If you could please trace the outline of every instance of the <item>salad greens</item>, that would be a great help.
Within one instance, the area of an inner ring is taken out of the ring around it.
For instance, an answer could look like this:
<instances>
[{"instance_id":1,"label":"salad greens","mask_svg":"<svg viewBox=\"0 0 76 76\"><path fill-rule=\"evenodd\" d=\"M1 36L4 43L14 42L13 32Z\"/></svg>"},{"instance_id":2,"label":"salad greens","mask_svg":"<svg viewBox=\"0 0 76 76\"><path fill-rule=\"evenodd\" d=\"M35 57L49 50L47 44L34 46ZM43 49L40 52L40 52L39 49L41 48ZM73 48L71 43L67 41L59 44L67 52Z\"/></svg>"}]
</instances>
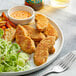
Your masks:
<instances>
[{"instance_id":1,"label":"salad greens","mask_svg":"<svg viewBox=\"0 0 76 76\"><path fill-rule=\"evenodd\" d=\"M29 55L20 51L20 48L18 44L16 43L8 42L5 40L1 38L3 35L3 31L1 28L0 31L0 72L11 72L24 71L29 69L30 68Z\"/></svg>"},{"instance_id":2,"label":"salad greens","mask_svg":"<svg viewBox=\"0 0 76 76\"><path fill-rule=\"evenodd\" d=\"M2 29L0 27L0 39L2 37L4 33Z\"/></svg>"}]
</instances>

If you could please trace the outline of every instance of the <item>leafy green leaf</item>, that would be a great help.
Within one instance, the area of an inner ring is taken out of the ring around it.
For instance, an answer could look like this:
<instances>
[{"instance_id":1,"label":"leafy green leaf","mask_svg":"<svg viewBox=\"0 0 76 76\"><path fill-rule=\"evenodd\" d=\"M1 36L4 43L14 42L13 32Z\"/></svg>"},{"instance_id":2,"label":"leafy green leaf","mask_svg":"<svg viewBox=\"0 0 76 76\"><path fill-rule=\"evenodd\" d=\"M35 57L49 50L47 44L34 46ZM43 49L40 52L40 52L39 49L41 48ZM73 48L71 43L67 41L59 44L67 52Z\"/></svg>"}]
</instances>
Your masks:
<instances>
[{"instance_id":1,"label":"leafy green leaf","mask_svg":"<svg viewBox=\"0 0 76 76\"><path fill-rule=\"evenodd\" d=\"M0 38L3 36L4 32L0 27Z\"/></svg>"}]
</instances>

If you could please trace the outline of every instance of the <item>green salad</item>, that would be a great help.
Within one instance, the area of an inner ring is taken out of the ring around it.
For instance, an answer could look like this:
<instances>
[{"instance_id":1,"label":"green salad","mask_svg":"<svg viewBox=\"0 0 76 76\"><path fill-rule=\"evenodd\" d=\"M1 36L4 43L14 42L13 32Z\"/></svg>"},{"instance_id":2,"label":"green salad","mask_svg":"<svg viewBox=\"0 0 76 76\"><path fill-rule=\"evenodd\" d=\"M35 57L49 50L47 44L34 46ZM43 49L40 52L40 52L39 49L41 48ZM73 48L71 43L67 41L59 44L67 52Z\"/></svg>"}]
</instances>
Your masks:
<instances>
[{"instance_id":1,"label":"green salad","mask_svg":"<svg viewBox=\"0 0 76 76\"><path fill-rule=\"evenodd\" d=\"M30 68L29 55L21 51L19 45L17 43L7 42L6 40L2 39L2 37L4 33L2 29L0 29L0 72L12 72L25 71L29 69Z\"/></svg>"}]
</instances>

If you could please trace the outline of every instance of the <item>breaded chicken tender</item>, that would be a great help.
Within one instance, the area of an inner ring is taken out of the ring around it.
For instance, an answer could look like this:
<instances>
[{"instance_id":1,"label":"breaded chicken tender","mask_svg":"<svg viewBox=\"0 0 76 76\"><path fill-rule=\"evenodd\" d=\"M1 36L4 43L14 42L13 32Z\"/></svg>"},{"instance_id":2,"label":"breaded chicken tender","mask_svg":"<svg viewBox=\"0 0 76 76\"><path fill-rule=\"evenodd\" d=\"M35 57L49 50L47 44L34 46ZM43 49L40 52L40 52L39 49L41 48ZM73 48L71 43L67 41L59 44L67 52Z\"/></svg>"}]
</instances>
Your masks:
<instances>
[{"instance_id":1,"label":"breaded chicken tender","mask_svg":"<svg viewBox=\"0 0 76 76\"><path fill-rule=\"evenodd\" d=\"M35 20L36 22L36 26L39 31L44 31L44 29L48 26L49 20L44 16L40 14L36 14Z\"/></svg>"},{"instance_id":2,"label":"breaded chicken tender","mask_svg":"<svg viewBox=\"0 0 76 76\"><path fill-rule=\"evenodd\" d=\"M33 40L28 36L28 32L27 31L23 26L19 25L18 24L16 31L16 41L19 45L23 51L30 54L34 52L35 48L35 45Z\"/></svg>"},{"instance_id":3,"label":"breaded chicken tender","mask_svg":"<svg viewBox=\"0 0 76 76\"><path fill-rule=\"evenodd\" d=\"M16 30L13 28L7 28L9 29L5 29L4 32L4 39L8 41L13 41L15 37Z\"/></svg>"},{"instance_id":4,"label":"breaded chicken tender","mask_svg":"<svg viewBox=\"0 0 76 76\"><path fill-rule=\"evenodd\" d=\"M58 33L54 27L53 27L49 22L48 27L47 26L44 32L45 35L48 36L55 36L55 37L57 41L58 35Z\"/></svg>"},{"instance_id":5,"label":"breaded chicken tender","mask_svg":"<svg viewBox=\"0 0 76 76\"><path fill-rule=\"evenodd\" d=\"M51 54L54 54L55 50L54 46L52 47L50 47L48 51L50 55ZM41 42L35 42L35 46L37 47L37 45Z\"/></svg>"},{"instance_id":6,"label":"breaded chicken tender","mask_svg":"<svg viewBox=\"0 0 76 76\"><path fill-rule=\"evenodd\" d=\"M49 36L45 38L46 39L41 40L36 49L34 55L34 62L37 66L41 65L47 61L49 54L48 50L51 46L52 48L55 43L55 37L53 36Z\"/></svg>"},{"instance_id":7,"label":"breaded chicken tender","mask_svg":"<svg viewBox=\"0 0 76 76\"><path fill-rule=\"evenodd\" d=\"M42 33L38 31L34 28L33 27L28 25L24 25L24 27L28 32L30 37L35 41L39 41L45 38L45 35Z\"/></svg>"}]
</instances>

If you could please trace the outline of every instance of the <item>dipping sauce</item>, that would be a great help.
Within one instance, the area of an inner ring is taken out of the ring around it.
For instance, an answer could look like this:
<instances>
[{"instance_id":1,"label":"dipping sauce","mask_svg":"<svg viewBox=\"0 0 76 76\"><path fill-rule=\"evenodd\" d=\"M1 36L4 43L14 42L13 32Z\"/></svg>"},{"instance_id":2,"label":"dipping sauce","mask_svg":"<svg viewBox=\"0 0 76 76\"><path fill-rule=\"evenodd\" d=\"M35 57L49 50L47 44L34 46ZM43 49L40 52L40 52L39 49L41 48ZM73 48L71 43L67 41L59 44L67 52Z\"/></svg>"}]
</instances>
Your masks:
<instances>
[{"instance_id":1,"label":"dipping sauce","mask_svg":"<svg viewBox=\"0 0 76 76\"><path fill-rule=\"evenodd\" d=\"M22 19L29 18L31 15L32 14L28 12L23 10L19 10L21 11L16 11L10 14L10 16L16 19Z\"/></svg>"}]
</instances>

